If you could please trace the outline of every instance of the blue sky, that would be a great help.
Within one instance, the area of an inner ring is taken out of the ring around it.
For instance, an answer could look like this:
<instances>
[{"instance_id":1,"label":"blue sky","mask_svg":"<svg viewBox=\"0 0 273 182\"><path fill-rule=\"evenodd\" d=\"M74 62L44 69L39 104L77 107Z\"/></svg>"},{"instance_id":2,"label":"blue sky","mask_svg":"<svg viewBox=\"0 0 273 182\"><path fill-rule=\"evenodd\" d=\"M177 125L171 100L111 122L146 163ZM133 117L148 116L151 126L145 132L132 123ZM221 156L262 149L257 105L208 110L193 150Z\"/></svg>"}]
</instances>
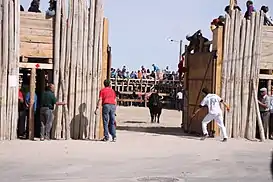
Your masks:
<instances>
[{"instance_id":1,"label":"blue sky","mask_svg":"<svg viewBox=\"0 0 273 182\"><path fill-rule=\"evenodd\" d=\"M139 69L141 65L149 67L154 63L165 69L167 65L172 69L176 70L178 59L179 44L167 41L168 37L178 40L180 39L185 40L185 35L194 33L196 30L201 29L206 37L211 38L210 25L211 20L221 14L224 14L224 8L229 2L229 0L149 0L105 0L105 15L109 20L110 26L109 41L112 48L112 61L113 67L121 67L125 65L131 70ZM268 5L273 10L273 0L258 0L254 2L256 9L260 9L261 5ZM41 0L41 10L46 10L48 6L48 0ZM25 9L29 7L30 0L20 0ZM245 0L238 0L238 2L243 11L245 11Z\"/></svg>"}]
</instances>

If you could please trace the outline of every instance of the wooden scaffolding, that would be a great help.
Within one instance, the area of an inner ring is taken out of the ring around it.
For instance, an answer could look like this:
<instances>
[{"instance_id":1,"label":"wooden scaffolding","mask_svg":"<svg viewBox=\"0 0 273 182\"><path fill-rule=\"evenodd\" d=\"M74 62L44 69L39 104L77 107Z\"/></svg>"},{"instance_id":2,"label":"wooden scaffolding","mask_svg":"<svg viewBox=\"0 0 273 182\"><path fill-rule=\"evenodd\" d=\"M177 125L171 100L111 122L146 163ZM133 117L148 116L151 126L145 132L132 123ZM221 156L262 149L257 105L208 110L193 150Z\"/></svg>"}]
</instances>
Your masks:
<instances>
[{"instance_id":1,"label":"wooden scaffolding","mask_svg":"<svg viewBox=\"0 0 273 182\"><path fill-rule=\"evenodd\" d=\"M221 97L230 104L231 110L229 113L225 111L224 117L225 123L229 137L255 139L256 135L256 129L258 127L261 139L268 138L268 131L264 132L260 120L257 101L258 84L266 80L269 94L271 90L271 86L273 63L273 49L272 45L273 39L273 26L264 26L263 21L264 14L261 12L253 13L251 20L246 20L239 11L232 10L226 16L226 22L224 27L219 27L213 31L213 45L212 52L206 53L186 54L186 67L189 69L185 76L186 99L185 100L185 110L183 118L183 126L185 131L201 133L201 121L208 111L204 110L194 118L190 118L201 102L202 98L200 94L202 88L206 87ZM210 126L210 130L216 131L216 135L220 135L220 132L214 121ZM265 132L267 136L264 137Z\"/></svg>"},{"instance_id":2,"label":"wooden scaffolding","mask_svg":"<svg viewBox=\"0 0 273 182\"><path fill-rule=\"evenodd\" d=\"M88 3L87 0L81 1L73 1L73 5L67 0L63 0L57 1L56 15L51 18L47 18L44 13L20 12L20 5L19 0L9 0L5 1L0 1L0 19L2 20L0 31L0 50L1 64L1 91L0 96L1 100L0 111L1 109L0 126L0 140L16 139L17 122L18 116L18 87L19 69L26 69L31 70L30 83L29 134L30 139L34 139L34 124L33 107L36 82L36 74L37 70L52 70L52 80L56 88L55 93L59 101L63 101L68 104L64 107L56 107L54 114L54 121L52 135L53 139L91 139L101 137L102 132L100 131L102 128L100 115L94 115L95 106L99 91L102 85L103 79L107 78L109 68L108 33L108 19L103 17L103 9L104 5L102 0L93 0ZM40 80L38 84L45 86Z\"/></svg>"}]
</instances>

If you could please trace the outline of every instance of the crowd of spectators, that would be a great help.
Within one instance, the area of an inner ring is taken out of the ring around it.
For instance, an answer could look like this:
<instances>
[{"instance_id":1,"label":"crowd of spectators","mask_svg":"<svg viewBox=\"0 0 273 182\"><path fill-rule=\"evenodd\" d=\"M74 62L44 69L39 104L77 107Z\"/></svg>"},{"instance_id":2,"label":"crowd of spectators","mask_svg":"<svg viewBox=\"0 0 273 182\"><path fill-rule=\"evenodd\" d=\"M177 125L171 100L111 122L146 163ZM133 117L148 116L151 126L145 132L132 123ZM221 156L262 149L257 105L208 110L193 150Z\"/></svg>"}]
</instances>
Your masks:
<instances>
[{"instance_id":1,"label":"crowd of spectators","mask_svg":"<svg viewBox=\"0 0 273 182\"><path fill-rule=\"evenodd\" d=\"M124 67L115 69L116 68L111 68L111 78L115 78L132 79L149 79L168 80L179 79L178 76L178 72L176 71L170 71L168 66L166 66L166 68L162 70L156 65L154 64L152 64L152 69L146 68L143 66L141 66L139 70L135 71L130 71L125 65Z\"/></svg>"}]
</instances>

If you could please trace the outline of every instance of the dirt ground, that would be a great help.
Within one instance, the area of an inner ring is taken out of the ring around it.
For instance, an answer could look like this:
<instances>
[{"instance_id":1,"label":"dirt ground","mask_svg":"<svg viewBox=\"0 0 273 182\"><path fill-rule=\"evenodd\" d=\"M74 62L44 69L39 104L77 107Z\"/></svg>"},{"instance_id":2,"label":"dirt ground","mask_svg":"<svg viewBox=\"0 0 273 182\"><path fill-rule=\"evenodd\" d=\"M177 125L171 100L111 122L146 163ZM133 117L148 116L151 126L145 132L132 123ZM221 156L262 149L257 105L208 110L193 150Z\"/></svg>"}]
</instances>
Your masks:
<instances>
[{"instance_id":1,"label":"dirt ground","mask_svg":"<svg viewBox=\"0 0 273 182\"><path fill-rule=\"evenodd\" d=\"M181 113L176 111L164 110L162 115L161 124L150 124L149 114L147 108L141 108L119 107L117 113L118 128L122 129L118 131L118 139L116 143L110 142L105 143L96 141L77 141L73 140L65 141L47 141L43 142L37 141L4 141L0 142L0 182L36 182L40 181L51 182L187 182L272 182L269 170L270 155L273 145L273 141L267 141L264 143L247 141L242 139L231 139L226 143L221 143L219 138L209 139L201 142L199 138L191 137L187 137L181 134L180 123L181 125Z\"/></svg>"}]
</instances>

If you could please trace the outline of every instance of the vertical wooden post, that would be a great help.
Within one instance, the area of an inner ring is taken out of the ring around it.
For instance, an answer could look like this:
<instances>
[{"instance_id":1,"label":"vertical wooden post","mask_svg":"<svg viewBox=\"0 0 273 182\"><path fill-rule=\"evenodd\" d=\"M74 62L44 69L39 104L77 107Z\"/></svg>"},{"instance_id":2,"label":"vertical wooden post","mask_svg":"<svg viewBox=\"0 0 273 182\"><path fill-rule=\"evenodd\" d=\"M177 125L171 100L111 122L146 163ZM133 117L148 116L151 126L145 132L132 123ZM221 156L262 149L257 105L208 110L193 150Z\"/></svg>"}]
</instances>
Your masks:
<instances>
[{"instance_id":1,"label":"vertical wooden post","mask_svg":"<svg viewBox=\"0 0 273 182\"><path fill-rule=\"evenodd\" d=\"M88 24L89 28L88 35L88 51L87 55L88 59L87 68L87 88L86 88L88 92L87 93L87 106L88 120L89 120L88 124L89 128L88 133L88 138L91 139L93 138L94 126L93 117L95 109L94 101L95 102L96 102L96 98L93 98L93 93L92 95L93 89L93 66L93 62L92 62L94 55L93 44L94 46L94 29L95 19L96 1L98 0L90 0L89 4L90 4Z\"/></svg>"},{"instance_id":2,"label":"vertical wooden post","mask_svg":"<svg viewBox=\"0 0 273 182\"><path fill-rule=\"evenodd\" d=\"M3 87L2 82L0 85L0 140L3 140L4 125L3 120L1 115L2 115L1 113L3 105L2 100L3 100L2 93L1 94ZM3 33L3 29L1 25L0 28L0 62L2 63L2 55L3 39L2 35ZM3 7L2 9L3 3L2 5L2 0L0 0L0 20L3 24L2 19L4 18L2 17L3 13ZM2 73L0 73L0 81L2 81ZM2 64L0 64L0 68L2 71L3 67L2 69Z\"/></svg>"},{"instance_id":3,"label":"vertical wooden post","mask_svg":"<svg viewBox=\"0 0 273 182\"><path fill-rule=\"evenodd\" d=\"M82 66L83 70L82 81L82 99L81 103L86 105L86 108L82 108L85 109L81 111L84 111L85 115L82 114L81 117L81 129L82 129L81 133L85 133L84 134L85 139L88 138L87 125L87 119L85 118L88 118L87 114L89 114L87 110L87 106L91 104L88 103L88 94L87 85L88 79L87 81L88 75L87 69L88 63L88 32L89 24L88 26L89 19L87 2L85 0L84 3L84 30L83 28L84 33L83 38L84 36L83 45L83 56L82 60L83 60Z\"/></svg>"},{"instance_id":4,"label":"vertical wooden post","mask_svg":"<svg viewBox=\"0 0 273 182\"><path fill-rule=\"evenodd\" d=\"M103 27L102 44L102 75L101 84L102 88L104 86L103 83L105 79L107 79L108 61L108 42L109 22L107 18L104 18L103 21ZM99 138L102 138L103 136L103 121L101 116L99 127Z\"/></svg>"},{"instance_id":5,"label":"vertical wooden post","mask_svg":"<svg viewBox=\"0 0 273 182\"><path fill-rule=\"evenodd\" d=\"M229 2L230 6L230 11L233 10L234 10L234 6L237 4L237 0L230 0L230 4Z\"/></svg>"},{"instance_id":6,"label":"vertical wooden post","mask_svg":"<svg viewBox=\"0 0 273 182\"><path fill-rule=\"evenodd\" d=\"M53 77L55 86L56 87L55 91L55 95L58 96L58 92L60 91L59 78L60 74L59 69L60 71L60 49L61 51L60 44L61 24L61 6L62 0L58 0L57 3L56 10L56 14L54 18L54 42L54 73ZM62 112L58 111L63 108L57 107L56 108L54 112L54 119L52 129L52 138L56 139L60 139L61 137L61 119L59 114Z\"/></svg>"},{"instance_id":7,"label":"vertical wooden post","mask_svg":"<svg viewBox=\"0 0 273 182\"><path fill-rule=\"evenodd\" d=\"M63 101L67 102L67 100L64 100L65 95L67 95L63 92L66 92L64 84L65 82L65 72L66 56L66 52L67 48L66 45L67 37L66 39L67 33L67 23L66 6L66 2L67 1L63 0L61 2L61 7L56 10L61 11L61 22L60 20L61 26L60 39L61 43L60 56L60 70L59 68L60 83L58 88L59 90L58 95L58 99ZM56 138L58 139L62 137L63 138L68 139L67 131L67 127L68 113L66 110L66 107L68 106L65 106L61 108L58 108L57 119L59 121L57 127L57 132ZM62 132L58 131L62 126ZM62 119L63 117L63 121Z\"/></svg>"},{"instance_id":8,"label":"vertical wooden post","mask_svg":"<svg viewBox=\"0 0 273 182\"><path fill-rule=\"evenodd\" d=\"M81 107L82 88L81 83L82 85L82 62L83 48L83 44L84 36L83 38L84 33L83 31L84 25L84 21L83 14L84 16L83 5L83 1L79 1L78 8L78 31L77 29L78 35L77 44L78 44L76 64L76 79L75 86L76 84L75 91L75 114L74 112L75 118L77 117L75 116L80 116L81 114L82 109L86 109ZM83 135L80 136L80 131L81 117L78 118L78 119L75 119L73 124L74 130L74 139L82 139Z\"/></svg>"},{"instance_id":9,"label":"vertical wooden post","mask_svg":"<svg viewBox=\"0 0 273 182\"><path fill-rule=\"evenodd\" d=\"M107 74L107 78L110 79L111 77L111 63L112 65L111 60L111 48L108 44L107 51L107 57L108 55L107 59L108 63L107 62L108 67Z\"/></svg>"},{"instance_id":10,"label":"vertical wooden post","mask_svg":"<svg viewBox=\"0 0 273 182\"><path fill-rule=\"evenodd\" d=\"M76 82L75 78L77 69L76 68L77 58L78 40L78 15L79 17L78 6L79 2L78 0L74 0L73 3L73 5L71 5L73 9L73 14L72 21L73 19L72 29L72 33L71 52L71 59L70 74L69 93L69 116L71 119L74 118L75 114L74 110L78 108L75 107L75 93L76 89L75 82ZM71 133L72 135L73 133L73 128L72 126ZM73 138L76 136L72 136L71 134L71 138Z\"/></svg>"},{"instance_id":11,"label":"vertical wooden post","mask_svg":"<svg viewBox=\"0 0 273 182\"><path fill-rule=\"evenodd\" d=\"M29 138L30 140L34 140L34 109L33 107L34 103L35 91L36 73L36 69L34 68L31 69L30 84L30 98L29 111L28 115L29 113Z\"/></svg>"},{"instance_id":12,"label":"vertical wooden post","mask_svg":"<svg viewBox=\"0 0 273 182\"><path fill-rule=\"evenodd\" d=\"M2 67L1 72L2 76L0 92L1 92L1 109L0 111L1 115L1 119L2 127L1 125L2 135L1 139L7 139L7 126L10 121L7 121L7 101L6 103L7 97L7 80L8 60L8 47L9 43L8 24L8 15L9 5L7 0L3 0L3 15L2 24L3 32L2 36L3 36L1 40L3 41L2 51Z\"/></svg>"},{"instance_id":13,"label":"vertical wooden post","mask_svg":"<svg viewBox=\"0 0 273 182\"><path fill-rule=\"evenodd\" d=\"M214 69L215 71L214 85L215 85L214 89L215 94L219 95L220 97L221 93L221 87L222 77L221 79L222 72L223 54L223 42L224 44L223 37L223 27L220 26L220 27L214 30L213 33L213 50L216 50L217 52L216 68ZM219 127L218 127L216 122L214 121L213 121L211 129L215 131L215 135L218 136L219 136L220 132Z\"/></svg>"},{"instance_id":14,"label":"vertical wooden post","mask_svg":"<svg viewBox=\"0 0 273 182\"><path fill-rule=\"evenodd\" d=\"M72 35L73 17L73 0L71 0L69 4L68 13L68 23L64 23L67 28L66 37L66 52L65 59L64 78L63 83L60 84L62 84L64 99L65 102L70 103L70 92L69 94L70 88L70 84L69 86L70 78L70 70L71 62L72 42L72 38L71 40ZM66 132L65 137L66 139L70 139L70 132L71 114L71 107L69 107L69 110L65 109L65 128ZM67 108L67 104L65 107ZM63 10L66 11L66 9Z\"/></svg>"},{"instance_id":15,"label":"vertical wooden post","mask_svg":"<svg viewBox=\"0 0 273 182\"><path fill-rule=\"evenodd\" d=\"M188 70L184 75L183 95L184 100L183 101L183 106L184 106L183 110L181 126L185 133L186 132L189 130L189 121L188 123L189 115L189 110L188 93L189 84L188 77L189 72L188 74L189 69L186 70ZM185 46L185 59L184 63L186 68L188 68L189 67L188 62L188 57L187 46Z\"/></svg>"},{"instance_id":16,"label":"vertical wooden post","mask_svg":"<svg viewBox=\"0 0 273 182\"><path fill-rule=\"evenodd\" d=\"M269 96L270 94L270 97L273 93L271 91L272 80L268 80L267 87ZM272 75L272 70L268 70L268 74L271 75Z\"/></svg>"},{"instance_id":17,"label":"vertical wooden post","mask_svg":"<svg viewBox=\"0 0 273 182\"><path fill-rule=\"evenodd\" d=\"M100 1L100 6L98 10L99 14L99 23L98 25L100 29L99 28L98 38L99 42L98 46L98 50L97 67L97 73L98 77L97 80L97 84L96 97L99 98L99 92L102 87L101 88L102 76L103 75L102 73L103 55L103 17L104 9L103 4L103 0ZM101 114L100 115L96 115L95 121L96 125L96 136L98 136L97 138L99 137L100 119L102 117ZM105 76L106 78L106 75Z\"/></svg>"}]
</instances>

